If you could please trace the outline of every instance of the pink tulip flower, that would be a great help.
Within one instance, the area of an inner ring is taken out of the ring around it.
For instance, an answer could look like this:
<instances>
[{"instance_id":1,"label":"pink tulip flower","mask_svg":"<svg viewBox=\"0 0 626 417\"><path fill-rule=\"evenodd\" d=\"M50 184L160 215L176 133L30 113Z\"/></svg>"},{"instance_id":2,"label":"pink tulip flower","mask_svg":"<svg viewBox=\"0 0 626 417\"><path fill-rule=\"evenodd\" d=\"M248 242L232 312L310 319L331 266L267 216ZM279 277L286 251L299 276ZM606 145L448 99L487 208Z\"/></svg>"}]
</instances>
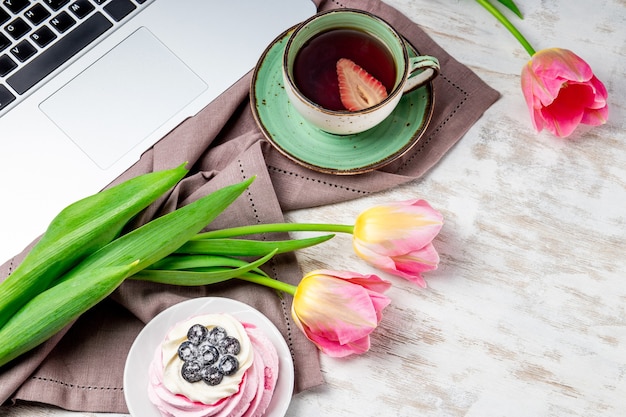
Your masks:
<instances>
[{"instance_id":1,"label":"pink tulip flower","mask_svg":"<svg viewBox=\"0 0 626 417\"><path fill-rule=\"evenodd\" d=\"M608 118L607 91L602 82L595 77L590 66L583 60L571 51L558 48L551 48L542 50L534 54L527 65L523 67L521 77L522 90L529 109L534 127L538 132L545 128L557 137L568 137L579 124L596 125L604 124Z\"/></svg>"},{"instance_id":2,"label":"pink tulip flower","mask_svg":"<svg viewBox=\"0 0 626 417\"><path fill-rule=\"evenodd\" d=\"M537 51L501 11L488 0L475 0L501 22L521 44L531 57L527 65L523 67L521 77L522 91L528 106L534 127L539 132L545 128L557 137L567 137L581 124L597 126L603 124L608 120L607 89L594 75L589 65L571 51L559 48L553 48ZM498 0L521 18L522 14L512 0Z\"/></svg>"},{"instance_id":3,"label":"pink tulip flower","mask_svg":"<svg viewBox=\"0 0 626 417\"><path fill-rule=\"evenodd\" d=\"M443 216L423 200L411 200L373 207L361 213L356 220L353 233L353 246L357 255L378 269L404 278L426 288L422 273L436 269L439 262L439 256L431 242L439 232L443 223Z\"/></svg>"},{"instance_id":4,"label":"pink tulip flower","mask_svg":"<svg viewBox=\"0 0 626 417\"><path fill-rule=\"evenodd\" d=\"M296 324L311 341L324 353L332 357L343 357L353 354L362 354L370 349L370 335L376 328L382 318L382 310L390 303L390 299L383 294L392 284L374 275L362 275L355 272L319 270L308 274L302 279L295 292L292 307L292 316Z\"/></svg>"}]
</instances>

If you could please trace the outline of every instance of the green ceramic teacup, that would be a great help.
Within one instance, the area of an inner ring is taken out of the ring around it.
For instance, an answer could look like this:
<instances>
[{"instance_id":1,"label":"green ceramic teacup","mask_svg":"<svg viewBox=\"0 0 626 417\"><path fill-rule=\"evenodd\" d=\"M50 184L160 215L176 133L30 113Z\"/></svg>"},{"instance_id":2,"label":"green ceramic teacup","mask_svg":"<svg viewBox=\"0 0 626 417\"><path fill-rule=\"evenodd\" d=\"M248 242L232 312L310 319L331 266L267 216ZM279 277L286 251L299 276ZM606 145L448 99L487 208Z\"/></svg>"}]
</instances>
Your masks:
<instances>
[{"instance_id":1,"label":"green ceramic teacup","mask_svg":"<svg viewBox=\"0 0 626 417\"><path fill-rule=\"evenodd\" d=\"M289 38L284 52L282 69L285 89L290 102L306 121L326 132L342 135L360 133L377 125L392 113L404 93L408 92L429 82L439 74L439 63L436 57L428 56L409 57L406 42L397 31L381 18L365 11L350 9L335 9L315 15L297 26ZM339 30L348 33L357 32L374 39L381 48L370 48L365 52L359 52L365 60L373 60L374 71L391 74L386 91L388 96L372 106L352 111L319 103L334 94L340 96L335 85L337 74L333 80L329 71L324 70L327 58L332 60L345 54L349 55L353 54L352 43L345 41L342 37L328 34ZM298 65L299 53L308 48L319 49L311 53L317 60L305 77L296 72L302 71ZM311 88L324 89L328 86L329 90L317 91L319 100L312 99ZM315 80L305 87L304 82L317 76L321 81ZM324 35L330 40L325 44L318 40ZM384 65L393 67L391 72L384 69Z\"/></svg>"}]
</instances>

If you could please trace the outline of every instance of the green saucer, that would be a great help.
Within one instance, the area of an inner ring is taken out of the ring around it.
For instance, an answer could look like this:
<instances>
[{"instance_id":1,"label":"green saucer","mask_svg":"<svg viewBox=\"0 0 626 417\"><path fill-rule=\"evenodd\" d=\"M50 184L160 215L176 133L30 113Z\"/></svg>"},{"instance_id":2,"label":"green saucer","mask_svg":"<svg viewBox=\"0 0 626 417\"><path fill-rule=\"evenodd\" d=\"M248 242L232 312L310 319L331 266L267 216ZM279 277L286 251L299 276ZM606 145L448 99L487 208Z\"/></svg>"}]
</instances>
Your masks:
<instances>
[{"instance_id":1,"label":"green saucer","mask_svg":"<svg viewBox=\"0 0 626 417\"><path fill-rule=\"evenodd\" d=\"M380 124L362 133L342 136L324 132L306 122L290 104L284 89L281 69L283 52L292 28L283 33L265 50L256 67L252 79L251 104L254 117L266 137L277 150L290 159L301 165L320 172L340 175L359 174L383 167L403 155L417 143L424 132L430 120L434 106L433 92L431 83L405 94L392 114ZM415 49L409 52L415 54Z\"/></svg>"}]
</instances>

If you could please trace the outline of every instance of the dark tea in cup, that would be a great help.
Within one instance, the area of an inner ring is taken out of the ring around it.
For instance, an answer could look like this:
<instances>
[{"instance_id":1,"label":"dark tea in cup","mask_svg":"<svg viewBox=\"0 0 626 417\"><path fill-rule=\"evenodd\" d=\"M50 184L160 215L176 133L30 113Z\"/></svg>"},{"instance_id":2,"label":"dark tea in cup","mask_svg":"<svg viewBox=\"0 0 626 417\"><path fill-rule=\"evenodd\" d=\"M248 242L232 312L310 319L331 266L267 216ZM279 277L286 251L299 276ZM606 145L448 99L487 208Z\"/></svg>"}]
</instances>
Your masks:
<instances>
[{"instance_id":1,"label":"dark tea in cup","mask_svg":"<svg viewBox=\"0 0 626 417\"><path fill-rule=\"evenodd\" d=\"M316 35L306 42L300 49L295 58L293 70L294 82L301 93L314 103L326 109L336 111L346 110L340 96L337 62L343 59L348 59L364 70L376 81L380 82L384 87L387 94L391 92L396 81L396 64L390 51L384 44L373 36L357 29L347 28L338 28L326 31Z\"/></svg>"},{"instance_id":2,"label":"dark tea in cup","mask_svg":"<svg viewBox=\"0 0 626 417\"><path fill-rule=\"evenodd\" d=\"M338 8L321 12L304 21L293 30L286 43L282 63L282 78L289 103L305 121L327 133L344 136L361 133L377 125L390 116L405 94L432 81L439 71L439 61L433 56L409 54L408 44L397 31L381 18L363 10Z\"/></svg>"}]
</instances>

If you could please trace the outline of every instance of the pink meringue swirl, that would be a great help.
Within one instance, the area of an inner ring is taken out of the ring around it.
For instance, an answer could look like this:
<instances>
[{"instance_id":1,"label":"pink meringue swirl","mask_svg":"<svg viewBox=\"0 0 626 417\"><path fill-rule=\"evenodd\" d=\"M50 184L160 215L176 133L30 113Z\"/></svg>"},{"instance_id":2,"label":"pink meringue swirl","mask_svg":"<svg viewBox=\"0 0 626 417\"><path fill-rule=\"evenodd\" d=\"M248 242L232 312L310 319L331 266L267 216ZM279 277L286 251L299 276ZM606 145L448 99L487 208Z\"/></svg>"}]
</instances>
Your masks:
<instances>
[{"instance_id":1,"label":"pink meringue swirl","mask_svg":"<svg viewBox=\"0 0 626 417\"><path fill-rule=\"evenodd\" d=\"M276 349L266 335L252 324L242 323L251 345L254 359L243 375L237 391L222 398L210 404L190 400L183 392L175 393L168 389L164 381L164 362L162 344L156 350L149 371L149 380L148 395L151 401L159 410L164 417L259 417L263 415L270 403L275 389L279 370L279 361ZM210 390L214 388L201 381L196 383L185 383L193 386L193 390L203 389ZM194 320L206 325L203 316L194 317Z\"/></svg>"}]
</instances>

